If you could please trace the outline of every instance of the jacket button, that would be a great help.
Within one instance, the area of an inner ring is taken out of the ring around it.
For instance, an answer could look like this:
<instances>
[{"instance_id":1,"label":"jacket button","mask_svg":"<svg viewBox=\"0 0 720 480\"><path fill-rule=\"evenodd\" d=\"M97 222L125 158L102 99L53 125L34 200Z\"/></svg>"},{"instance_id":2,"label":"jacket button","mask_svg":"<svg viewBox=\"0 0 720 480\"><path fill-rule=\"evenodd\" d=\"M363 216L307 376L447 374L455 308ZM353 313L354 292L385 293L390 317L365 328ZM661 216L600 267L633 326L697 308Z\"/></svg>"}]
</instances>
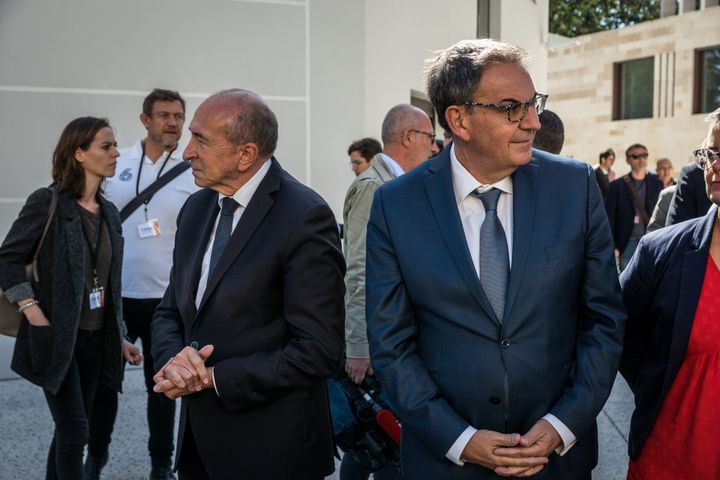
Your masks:
<instances>
[{"instance_id":1,"label":"jacket button","mask_svg":"<svg viewBox=\"0 0 720 480\"><path fill-rule=\"evenodd\" d=\"M489 398L489 402L493 405L497 405L500 404L501 400L497 397L493 396Z\"/></svg>"},{"instance_id":2,"label":"jacket button","mask_svg":"<svg viewBox=\"0 0 720 480\"><path fill-rule=\"evenodd\" d=\"M508 349L511 343L507 338L501 340L501 347L504 349Z\"/></svg>"}]
</instances>

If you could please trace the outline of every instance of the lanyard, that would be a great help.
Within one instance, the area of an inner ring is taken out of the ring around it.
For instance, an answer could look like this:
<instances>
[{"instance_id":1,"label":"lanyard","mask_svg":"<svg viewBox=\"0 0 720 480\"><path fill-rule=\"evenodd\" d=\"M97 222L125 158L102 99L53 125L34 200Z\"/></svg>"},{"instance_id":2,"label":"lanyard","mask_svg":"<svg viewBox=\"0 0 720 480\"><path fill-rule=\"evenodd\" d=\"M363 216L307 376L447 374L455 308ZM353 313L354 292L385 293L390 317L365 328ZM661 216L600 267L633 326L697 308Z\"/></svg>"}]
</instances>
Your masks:
<instances>
[{"instance_id":1,"label":"lanyard","mask_svg":"<svg viewBox=\"0 0 720 480\"><path fill-rule=\"evenodd\" d=\"M83 235L91 253L91 263L93 275L94 288L98 289L97 261L98 259L99 249L101 237L102 223L102 209L99 209L98 218L96 229L96 237L94 245L91 242L83 221L82 224Z\"/></svg>"},{"instance_id":2,"label":"lanyard","mask_svg":"<svg viewBox=\"0 0 720 480\"><path fill-rule=\"evenodd\" d=\"M136 196L140 195L140 181L142 169L144 161L145 153L145 142L143 141L141 142L142 148L142 152L141 154L136 183ZM171 156L177 148L177 143L174 148L168 152L166 157L159 171L157 176L156 181L161 177L163 171ZM144 212L146 221L148 222L147 207L154 195L150 195L144 203Z\"/></svg>"}]
</instances>

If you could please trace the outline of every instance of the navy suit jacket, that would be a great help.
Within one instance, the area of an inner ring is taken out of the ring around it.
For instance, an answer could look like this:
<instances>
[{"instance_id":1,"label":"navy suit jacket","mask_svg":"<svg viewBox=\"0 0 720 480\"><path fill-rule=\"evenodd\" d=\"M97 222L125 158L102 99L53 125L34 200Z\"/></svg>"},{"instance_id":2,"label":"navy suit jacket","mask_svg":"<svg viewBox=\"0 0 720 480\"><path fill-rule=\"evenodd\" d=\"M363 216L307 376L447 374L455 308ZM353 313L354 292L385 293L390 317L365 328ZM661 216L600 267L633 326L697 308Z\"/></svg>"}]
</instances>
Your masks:
<instances>
[{"instance_id":1,"label":"navy suit jacket","mask_svg":"<svg viewBox=\"0 0 720 480\"><path fill-rule=\"evenodd\" d=\"M629 440L629 456L634 459L638 458L654 424L663 402L685 357L695 315L705 275L714 222L717 216L717 206L713 206L705 216L680 223L651 233L642 238L634 256L620 277L624 300L628 313L624 349L620 369L634 394L636 408L632 416Z\"/></svg>"},{"instance_id":2,"label":"navy suit jacket","mask_svg":"<svg viewBox=\"0 0 720 480\"><path fill-rule=\"evenodd\" d=\"M195 341L201 347L210 343L216 348L205 364L213 367L219 397L212 388L182 397L176 464L182 461L184 436L189 423L209 478L216 479L316 479L334 471L332 431L324 381L340 369L344 334L344 266L336 223L330 208L317 194L294 179L274 161L242 215L221 258L209 279L199 309L194 306L202 261L219 210L216 192L205 188L190 197L179 214L170 284L152 322L152 346L156 371L184 347Z\"/></svg>"},{"instance_id":3,"label":"navy suit jacket","mask_svg":"<svg viewBox=\"0 0 720 480\"><path fill-rule=\"evenodd\" d=\"M622 253L626 248L631 236L634 224L635 210L635 201L631 191L622 176L610 183L605 201L606 210L612 232L615 248ZM645 208L650 219L663 186L657 175L648 172L646 179L646 185Z\"/></svg>"},{"instance_id":4,"label":"navy suit jacket","mask_svg":"<svg viewBox=\"0 0 720 480\"><path fill-rule=\"evenodd\" d=\"M504 319L498 321L483 291L470 256L453 191L449 148L436 157L377 190L367 232L367 317L371 359L375 369L404 425L401 448L404 477L411 479L471 479L496 478L493 471L476 465L457 466L444 456L467 426L501 432L527 432L540 417L551 412L577 436L578 443L563 457L553 456L537 478L577 478L591 471L597 460L596 418L610 392L619 364L625 314L622 306L607 221L591 166L533 149L533 160L513 173L513 249Z\"/></svg>"},{"instance_id":5,"label":"navy suit jacket","mask_svg":"<svg viewBox=\"0 0 720 480\"><path fill-rule=\"evenodd\" d=\"M671 225L685 221L694 218L704 216L710 207L711 203L707 195L706 187L703 171L695 163L682 167L678 180L677 186L667 214L666 225Z\"/></svg>"}]
</instances>

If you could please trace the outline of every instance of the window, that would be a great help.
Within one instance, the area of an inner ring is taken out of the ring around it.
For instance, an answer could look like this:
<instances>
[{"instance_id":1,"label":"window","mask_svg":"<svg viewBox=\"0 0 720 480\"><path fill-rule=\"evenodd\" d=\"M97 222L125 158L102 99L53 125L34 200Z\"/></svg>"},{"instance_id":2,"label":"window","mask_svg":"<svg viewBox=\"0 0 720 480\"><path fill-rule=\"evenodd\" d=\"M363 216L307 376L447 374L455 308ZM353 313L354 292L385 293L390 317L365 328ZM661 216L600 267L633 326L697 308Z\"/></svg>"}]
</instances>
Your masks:
<instances>
[{"instance_id":1,"label":"window","mask_svg":"<svg viewBox=\"0 0 720 480\"><path fill-rule=\"evenodd\" d=\"M720 107L720 46L716 46L695 51L695 77L694 100L693 113L708 113Z\"/></svg>"},{"instance_id":2,"label":"window","mask_svg":"<svg viewBox=\"0 0 720 480\"><path fill-rule=\"evenodd\" d=\"M638 59L614 64L614 89L613 120L619 120L646 118L653 118L654 65L654 57Z\"/></svg>"}]
</instances>

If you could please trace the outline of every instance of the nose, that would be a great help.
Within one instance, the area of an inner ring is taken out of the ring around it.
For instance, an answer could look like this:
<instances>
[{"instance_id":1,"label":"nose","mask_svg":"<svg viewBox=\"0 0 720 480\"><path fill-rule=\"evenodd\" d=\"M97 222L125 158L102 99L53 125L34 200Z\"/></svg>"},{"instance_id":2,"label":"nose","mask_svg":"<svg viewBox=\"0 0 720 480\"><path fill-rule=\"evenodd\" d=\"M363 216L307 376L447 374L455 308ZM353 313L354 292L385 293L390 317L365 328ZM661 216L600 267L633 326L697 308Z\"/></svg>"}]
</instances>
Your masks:
<instances>
[{"instance_id":1,"label":"nose","mask_svg":"<svg viewBox=\"0 0 720 480\"><path fill-rule=\"evenodd\" d=\"M524 119L520 123L520 128L526 130L540 130L541 126L539 119L539 115L534 107L530 107Z\"/></svg>"},{"instance_id":2,"label":"nose","mask_svg":"<svg viewBox=\"0 0 720 480\"><path fill-rule=\"evenodd\" d=\"M116 158L120 156L120 152L119 152L118 148L113 146L111 154L112 158Z\"/></svg>"},{"instance_id":3,"label":"nose","mask_svg":"<svg viewBox=\"0 0 720 480\"><path fill-rule=\"evenodd\" d=\"M191 160L191 159L196 157L196 142L194 136L191 136L190 140L187 145L182 155L184 160Z\"/></svg>"},{"instance_id":4,"label":"nose","mask_svg":"<svg viewBox=\"0 0 720 480\"><path fill-rule=\"evenodd\" d=\"M431 151L433 156L438 154L439 153L439 149L435 141L433 140L431 144Z\"/></svg>"}]
</instances>

